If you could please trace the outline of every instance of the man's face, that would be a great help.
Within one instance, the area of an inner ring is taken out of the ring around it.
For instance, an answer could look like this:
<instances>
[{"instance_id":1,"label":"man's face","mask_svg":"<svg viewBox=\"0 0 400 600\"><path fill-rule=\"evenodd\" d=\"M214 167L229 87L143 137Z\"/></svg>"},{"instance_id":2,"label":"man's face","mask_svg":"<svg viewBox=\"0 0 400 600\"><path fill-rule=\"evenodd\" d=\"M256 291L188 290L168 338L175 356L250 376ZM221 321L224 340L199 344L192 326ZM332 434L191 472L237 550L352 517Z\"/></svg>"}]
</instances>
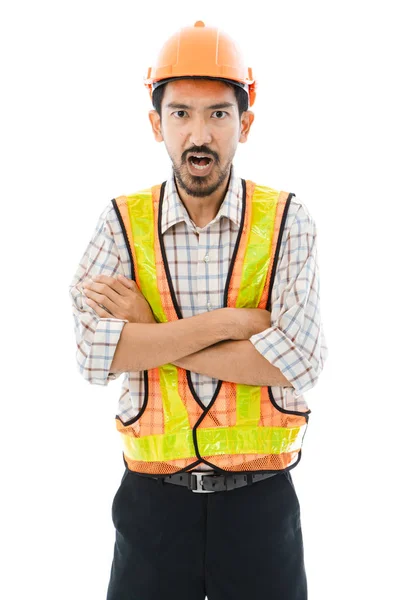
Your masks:
<instances>
[{"instance_id":1,"label":"man's face","mask_svg":"<svg viewBox=\"0 0 400 600\"><path fill-rule=\"evenodd\" d=\"M150 118L157 141L164 141L168 153L171 159L175 176L181 187L191 196L205 197L210 195L221 186L225 184L229 176L231 164L239 141L246 141L249 128L254 117L250 111L243 113L240 120L237 103L233 89L220 81L202 80L178 80L167 83L162 102L162 120L155 111L150 111Z\"/></svg>"}]
</instances>

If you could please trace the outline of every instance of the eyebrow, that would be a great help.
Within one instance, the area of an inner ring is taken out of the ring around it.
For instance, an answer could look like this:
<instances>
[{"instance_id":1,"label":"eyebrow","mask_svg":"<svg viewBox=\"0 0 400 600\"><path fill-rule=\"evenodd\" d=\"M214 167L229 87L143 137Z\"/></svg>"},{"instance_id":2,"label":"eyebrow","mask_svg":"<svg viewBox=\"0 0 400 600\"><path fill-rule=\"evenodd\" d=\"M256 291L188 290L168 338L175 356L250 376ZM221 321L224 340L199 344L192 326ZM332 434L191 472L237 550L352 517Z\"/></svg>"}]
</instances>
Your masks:
<instances>
[{"instance_id":1,"label":"eyebrow","mask_svg":"<svg viewBox=\"0 0 400 600\"><path fill-rule=\"evenodd\" d=\"M228 102L222 102L224 103L219 103L206 107L207 111L209 109L211 109L215 110L220 109L233 107L236 106L232 103ZM193 109L194 107L180 103L175 102L171 102L166 105L166 108L183 109Z\"/></svg>"}]
</instances>

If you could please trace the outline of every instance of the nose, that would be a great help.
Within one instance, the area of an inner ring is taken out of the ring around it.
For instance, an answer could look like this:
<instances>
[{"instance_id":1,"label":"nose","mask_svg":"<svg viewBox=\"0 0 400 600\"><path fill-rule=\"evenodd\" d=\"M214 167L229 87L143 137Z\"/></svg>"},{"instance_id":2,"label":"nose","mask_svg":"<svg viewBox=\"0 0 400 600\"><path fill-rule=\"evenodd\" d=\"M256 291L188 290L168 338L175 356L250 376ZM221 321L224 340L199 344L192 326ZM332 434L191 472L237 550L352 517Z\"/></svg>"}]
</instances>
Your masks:
<instances>
[{"instance_id":1,"label":"nose","mask_svg":"<svg viewBox=\"0 0 400 600\"><path fill-rule=\"evenodd\" d=\"M192 119L192 125L190 137L190 141L193 146L200 146L211 143L212 139L211 135L204 117L200 116L196 116L196 117Z\"/></svg>"}]
</instances>

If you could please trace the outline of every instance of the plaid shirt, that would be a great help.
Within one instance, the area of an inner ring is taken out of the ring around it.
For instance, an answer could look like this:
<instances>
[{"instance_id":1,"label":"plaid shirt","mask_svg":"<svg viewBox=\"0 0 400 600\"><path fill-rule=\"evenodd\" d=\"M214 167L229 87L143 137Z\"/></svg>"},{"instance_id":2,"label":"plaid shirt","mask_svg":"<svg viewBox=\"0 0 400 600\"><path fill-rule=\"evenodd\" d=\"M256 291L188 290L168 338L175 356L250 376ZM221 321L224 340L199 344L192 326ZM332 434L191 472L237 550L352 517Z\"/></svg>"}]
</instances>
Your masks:
<instances>
[{"instance_id":1,"label":"plaid shirt","mask_svg":"<svg viewBox=\"0 0 400 600\"><path fill-rule=\"evenodd\" d=\"M279 368L295 388L272 386L271 391L277 403L285 409L307 411L307 404L302 394L315 385L327 357L327 349L321 321L319 303L319 276L317 259L316 226L305 205L292 197L281 242L271 301L271 327L249 338L252 344L270 363ZM197 227L190 218L178 195L172 170L165 189L162 218L162 232L174 290L184 318L223 307L223 294L228 271L240 224L242 205L242 185L232 166L230 182L225 198L216 217L203 228ZM119 221L110 200L103 211L70 285L70 298L72 302L77 348L76 358L81 375L92 384L106 385L121 375L110 373L110 368L122 328L127 321L113 318L100 318L87 303L81 286L83 282L98 274L131 276L129 255ZM142 406L144 395L144 372L125 372L123 376L117 414L124 423L134 417ZM217 380L201 374L192 373L193 385L203 404L208 405L216 388Z\"/></svg>"}]
</instances>

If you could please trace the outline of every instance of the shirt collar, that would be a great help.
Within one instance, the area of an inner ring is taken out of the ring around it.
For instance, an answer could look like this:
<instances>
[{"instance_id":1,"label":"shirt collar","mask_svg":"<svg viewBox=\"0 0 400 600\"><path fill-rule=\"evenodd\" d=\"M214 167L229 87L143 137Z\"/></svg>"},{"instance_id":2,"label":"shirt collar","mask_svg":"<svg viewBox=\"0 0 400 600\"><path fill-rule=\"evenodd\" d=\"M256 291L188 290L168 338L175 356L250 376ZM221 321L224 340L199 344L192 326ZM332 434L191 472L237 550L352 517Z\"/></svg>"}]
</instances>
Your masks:
<instances>
[{"instance_id":1,"label":"shirt collar","mask_svg":"<svg viewBox=\"0 0 400 600\"><path fill-rule=\"evenodd\" d=\"M162 216L161 229L162 235L168 229L180 222L184 221L190 229L196 230L196 227L190 218L188 213L178 194L172 167L171 172L165 186L162 210ZM219 211L212 223L223 217L230 219L238 228L240 227L242 206L242 198L243 194L242 179L236 176L234 166L232 165L228 189Z\"/></svg>"}]
</instances>

